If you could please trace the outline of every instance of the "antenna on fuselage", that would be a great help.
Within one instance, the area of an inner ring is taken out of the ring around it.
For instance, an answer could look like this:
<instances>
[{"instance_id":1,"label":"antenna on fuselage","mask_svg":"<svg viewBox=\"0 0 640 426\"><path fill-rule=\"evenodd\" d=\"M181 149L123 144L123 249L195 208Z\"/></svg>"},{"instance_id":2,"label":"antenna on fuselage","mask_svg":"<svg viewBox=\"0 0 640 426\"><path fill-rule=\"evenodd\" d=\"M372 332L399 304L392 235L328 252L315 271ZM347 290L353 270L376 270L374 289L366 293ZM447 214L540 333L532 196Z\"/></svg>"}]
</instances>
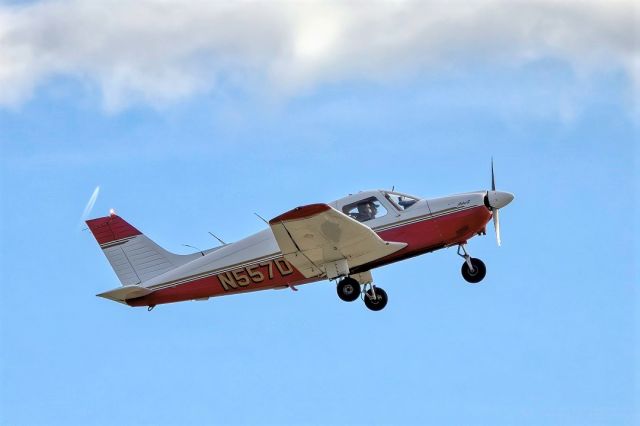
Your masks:
<instances>
[{"instance_id":1,"label":"antenna on fuselage","mask_svg":"<svg viewBox=\"0 0 640 426\"><path fill-rule=\"evenodd\" d=\"M254 212L254 216L255 215L264 222L268 225L269 225L269 222L263 218L263 217L258 214L259 213Z\"/></svg>"},{"instance_id":2,"label":"antenna on fuselage","mask_svg":"<svg viewBox=\"0 0 640 426\"><path fill-rule=\"evenodd\" d=\"M208 231L209 234L220 242L221 244L226 245L227 243L218 237L214 234L212 232Z\"/></svg>"},{"instance_id":3,"label":"antenna on fuselage","mask_svg":"<svg viewBox=\"0 0 640 426\"><path fill-rule=\"evenodd\" d=\"M182 246L183 246L195 249L200 252L201 255L204 256L205 256L204 252L200 249L194 246L186 244L182 244Z\"/></svg>"}]
</instances>

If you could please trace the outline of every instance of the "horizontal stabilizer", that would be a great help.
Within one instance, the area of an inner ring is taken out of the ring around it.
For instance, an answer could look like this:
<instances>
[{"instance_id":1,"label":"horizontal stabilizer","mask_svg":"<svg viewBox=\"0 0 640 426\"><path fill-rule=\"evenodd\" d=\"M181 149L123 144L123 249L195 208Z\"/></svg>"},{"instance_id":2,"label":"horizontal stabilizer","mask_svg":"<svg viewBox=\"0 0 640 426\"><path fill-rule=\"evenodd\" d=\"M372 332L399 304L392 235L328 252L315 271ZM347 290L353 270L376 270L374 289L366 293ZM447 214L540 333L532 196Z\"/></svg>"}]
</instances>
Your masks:
<instances>
[{"instance_id":1,"label":"horizontal stabilizer","mask_svg":"<svg viewBox=\"0 0 640 426\"><path fill-rule=\"evenodd\" d=\"M98 294L97 296L116 301L121 303L125 303L125 300L140 297L148 294L153 291L145 287L134 285L130 285L128 286L118 287L118 288L102 293Z\"/></svg>"}]
</instances>

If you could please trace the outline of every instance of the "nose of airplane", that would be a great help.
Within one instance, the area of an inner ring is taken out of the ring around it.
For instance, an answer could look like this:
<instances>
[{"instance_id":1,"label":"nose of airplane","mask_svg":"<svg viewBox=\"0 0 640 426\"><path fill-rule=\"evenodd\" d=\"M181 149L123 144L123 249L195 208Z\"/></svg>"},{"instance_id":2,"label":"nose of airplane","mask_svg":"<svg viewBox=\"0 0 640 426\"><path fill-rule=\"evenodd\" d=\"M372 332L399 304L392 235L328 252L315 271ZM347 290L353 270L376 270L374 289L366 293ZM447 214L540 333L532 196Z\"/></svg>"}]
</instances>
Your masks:
<instances>
[{"instance_id":1,"label":"nose of airplane","mask_svg":"<svg viewBox=\"0 0 640 426\"><path fill-rule=\"evenodd\" d=\"M514 199L514 195L512 193L499 191L488 191L488 203L492 208L499 209L507 205Z\"/></svg>"}]
</instances>

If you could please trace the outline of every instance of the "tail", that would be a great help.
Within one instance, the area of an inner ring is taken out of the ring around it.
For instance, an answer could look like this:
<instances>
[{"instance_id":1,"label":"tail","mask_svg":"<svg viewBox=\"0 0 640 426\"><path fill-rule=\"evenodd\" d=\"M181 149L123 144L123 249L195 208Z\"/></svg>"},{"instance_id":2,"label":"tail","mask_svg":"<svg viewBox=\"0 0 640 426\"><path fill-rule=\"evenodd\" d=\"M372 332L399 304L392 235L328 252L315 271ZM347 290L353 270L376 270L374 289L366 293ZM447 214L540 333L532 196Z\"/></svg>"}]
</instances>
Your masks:
<instances>
[{"instance_id":1,"label":"tail","mask_svg":"<svg viewBox=\"0 0 640 426\"><path fill-rule=\"evenodd\" d=\"M155 243L119 216L112 214L112 215L85 221L100 246L123 286L141 286L144 282L201 256L200 252L190 255L179 255L168 252Z\"/></svg>"}]
</instances>

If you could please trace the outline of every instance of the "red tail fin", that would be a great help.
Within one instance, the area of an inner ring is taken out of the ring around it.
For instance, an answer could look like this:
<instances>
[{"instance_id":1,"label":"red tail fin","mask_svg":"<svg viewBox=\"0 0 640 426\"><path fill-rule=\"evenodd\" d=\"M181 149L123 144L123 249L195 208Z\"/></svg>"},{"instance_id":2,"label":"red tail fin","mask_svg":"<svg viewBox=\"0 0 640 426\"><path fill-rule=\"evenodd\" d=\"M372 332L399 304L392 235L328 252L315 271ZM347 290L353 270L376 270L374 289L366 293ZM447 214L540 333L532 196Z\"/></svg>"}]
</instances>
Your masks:
<instances>
[{"instance_id":1,"label":"red tail fin","mask_svg":"<svg viewBox=\"0 0 640 426\"><path fill-rule=\"evenodd\" d=\"M141 234L142 233L116 214L108 216L85 221L97 241L100 245L108 243Z\"/></svg>"}]
</instances>

